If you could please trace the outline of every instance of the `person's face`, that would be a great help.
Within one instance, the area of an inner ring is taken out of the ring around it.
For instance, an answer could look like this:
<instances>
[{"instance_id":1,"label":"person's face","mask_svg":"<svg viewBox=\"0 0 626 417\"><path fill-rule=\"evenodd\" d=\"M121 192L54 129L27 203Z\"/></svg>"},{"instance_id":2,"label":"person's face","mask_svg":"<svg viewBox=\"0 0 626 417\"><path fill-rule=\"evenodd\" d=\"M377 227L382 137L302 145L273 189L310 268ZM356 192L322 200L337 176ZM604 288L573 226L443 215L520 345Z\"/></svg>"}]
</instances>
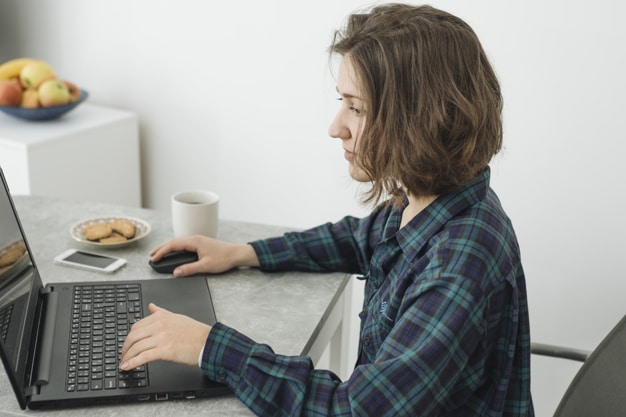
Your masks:
<instances>
[{"instance_id":1,"label":"person's face","mask_svg":"<svg viewBox=\"0 0 626 417\"><path fill-rule=\"evenodd\" d=\"M328 132L331 137L341 139L343 143L344 154L345 158L349 163L349 173L354 180L361 182L368 182L370 180L364 171L357 165L356 161L359 156L358 147L363 126L365 122L365 115L364 102L359 87L355 81L356 78L353 67L349 59L344 58L341 62L339 67L337 83L337 91L340 96L341 106L334 119L329 127Z\"/></svg>"}]
</instances>

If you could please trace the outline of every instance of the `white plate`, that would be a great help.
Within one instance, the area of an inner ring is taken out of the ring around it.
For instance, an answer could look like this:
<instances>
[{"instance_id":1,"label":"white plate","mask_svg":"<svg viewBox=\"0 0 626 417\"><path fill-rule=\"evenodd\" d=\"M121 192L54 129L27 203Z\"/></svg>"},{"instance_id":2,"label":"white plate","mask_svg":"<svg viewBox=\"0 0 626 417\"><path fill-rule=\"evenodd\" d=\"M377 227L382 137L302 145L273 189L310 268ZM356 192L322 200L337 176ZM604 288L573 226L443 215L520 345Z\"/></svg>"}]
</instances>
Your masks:
<instances>
[{"instance_id":1,"label":"white plate","mask_svg":"<svg viewBox=\"0 0 626 417\"><path fill-rule=\"evenodd\" d=\"M70 235L76 240L82 243L94 246L106 248L115 248L125 246L137 241L143 238L149 234L151 230L151 226L143 220L135 218L123 216L104 216L95 218L87 219L77 223L70 228ZM116 220L126 220L132 222L135 226L136 229L134 237L123 242L107 243L101 243L97 241L91 241L85 238L83 231L86 226L98 223L110 223Z\"/></svg>"}]
</instances>

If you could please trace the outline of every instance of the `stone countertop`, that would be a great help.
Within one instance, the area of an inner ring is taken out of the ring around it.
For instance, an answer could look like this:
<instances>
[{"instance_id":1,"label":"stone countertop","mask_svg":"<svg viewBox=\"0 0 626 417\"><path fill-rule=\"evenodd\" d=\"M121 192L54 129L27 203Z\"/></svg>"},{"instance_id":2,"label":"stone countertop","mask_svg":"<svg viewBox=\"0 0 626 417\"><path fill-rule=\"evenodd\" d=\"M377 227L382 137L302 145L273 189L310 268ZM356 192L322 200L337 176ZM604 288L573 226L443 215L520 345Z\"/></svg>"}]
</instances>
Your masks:
<instances>
[{"instance_id":1,"label":"stone countertop","mask_svg":"<svg viewBox=\"0 0 626 417\"><path fill-rule=\"evenodd\" d=\"M91 281L162 278L166 276L155 272L148 266L148 250L172 237L170 212L86 202L77 202L37 196L15 196L14 200L28 241L44 284L65 281ZM318 334L328 314L347 283L348 274L321 274L294 272L265 274L255 269L239 269L226 274L206 275L218 320L242 332L260 343L267 343L278 353L289 355L302 355ZM166 416L249 416L254 415L233 396L191 401L177 401L50 411L21 411L2 366L0 374L0 416L35 414L40 415L88 416L149 415L153 417ZM152 229L149 235L141 240L120 248L102 249L75 241L68 233L72 225L86 219L111 215L135 217L148 222ZM70 268L54 264L52 259L69 247L124 257L129 263L113 274L109 275ZM284 227L220 220L218 239L238 243L279 235L290 230Z\"/></svg>"}]
</instances>

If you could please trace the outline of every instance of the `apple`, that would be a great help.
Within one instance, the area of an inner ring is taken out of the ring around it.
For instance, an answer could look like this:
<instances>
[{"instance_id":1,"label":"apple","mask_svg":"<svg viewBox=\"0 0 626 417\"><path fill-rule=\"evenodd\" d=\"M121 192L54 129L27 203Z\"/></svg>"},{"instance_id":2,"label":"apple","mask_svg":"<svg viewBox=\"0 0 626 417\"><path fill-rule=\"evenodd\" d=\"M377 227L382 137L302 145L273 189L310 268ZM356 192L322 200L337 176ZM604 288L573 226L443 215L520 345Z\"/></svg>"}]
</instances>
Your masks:
<instances>
[{"instance_id":1,"label":"apple","mask_svg":"<svg viewBox=\"0 0 626 417\"><path fill-rule=\"evenodd\" d=\"M47 107L67 104L70 99L70 94L67 86L57 79L49 80L43 82L38 89L40 103L42 107Z\"/></svg>"},{"instance_id":2,"label":"apple","mask_svg":"<svg viewBox=\"0 0 626 417\"><path fill-rule=\"evenodd\" d=\"M8 79L11 81L17 86L21 93L24 89L18 77Z\"/></svg>"},{"instance_id":3,"label":"apple","mask_svg":"<svg viewBox=\"0 0 626 417\"><path fill-rule=\"evenodd\" d=\"M4 80L0 80L0 105L5 106L17 106L21 103L22 89L20 83L15 79L6 79Z\"/></svg>"},{"instance_id":4,"label":"apple","mask_svg":"<svg viewBox=\"0 0 626 417\"><path fill-rule=\"evenodd\" d=\"M22 96L21 103L21 107L26 108L36 108L40 107L39 96L38 89L30 88L23 91Z\"/></svg>"},{"instance_id":5,"label":"apple","mask_svg":"<svg viewBox=\"0 0 626 417\"><path fill-rule=\"evenodd\" d=\"M20 81L25 88L38 88L44 81L56 78L56 74L52 67L44 61L39 60L28 64L21 69L20 76Z\"/></svg>"},{"instance_id":6,"label":"apple","mask_svg":"<svg viewBox=\"0 0 626 417\"><path fill-rule=\"evenodd\" d=\"M78 101L80 98L81 93L79 88L73 83L69 81L63 79L62 83L65 84L68 89L70 94L70 98L69 102L72 103Z\"/></svg>"}]
</instances>

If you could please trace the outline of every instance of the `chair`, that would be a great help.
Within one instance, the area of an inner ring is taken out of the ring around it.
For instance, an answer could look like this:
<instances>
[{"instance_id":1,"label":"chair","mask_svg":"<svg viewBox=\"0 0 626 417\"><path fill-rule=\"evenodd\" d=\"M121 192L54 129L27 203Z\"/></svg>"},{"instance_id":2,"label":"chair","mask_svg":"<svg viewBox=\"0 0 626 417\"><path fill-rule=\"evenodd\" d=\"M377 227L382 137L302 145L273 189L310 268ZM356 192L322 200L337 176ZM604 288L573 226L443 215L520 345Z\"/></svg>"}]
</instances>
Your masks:
<instances>
[{"instance_id":1,"label":"chair","mask_svg":"<svg viewBox=\"0 0 626 417\"><path fill-rule=\"evenodd\" d=\"M600 343L592 352L551 345L536 343L531 343L531 353L538 355L569 359L584 362L568 387L555 412L554 417L603 417L626 416L626 315L621 320Z\"/></svg>"}]
</instances>

